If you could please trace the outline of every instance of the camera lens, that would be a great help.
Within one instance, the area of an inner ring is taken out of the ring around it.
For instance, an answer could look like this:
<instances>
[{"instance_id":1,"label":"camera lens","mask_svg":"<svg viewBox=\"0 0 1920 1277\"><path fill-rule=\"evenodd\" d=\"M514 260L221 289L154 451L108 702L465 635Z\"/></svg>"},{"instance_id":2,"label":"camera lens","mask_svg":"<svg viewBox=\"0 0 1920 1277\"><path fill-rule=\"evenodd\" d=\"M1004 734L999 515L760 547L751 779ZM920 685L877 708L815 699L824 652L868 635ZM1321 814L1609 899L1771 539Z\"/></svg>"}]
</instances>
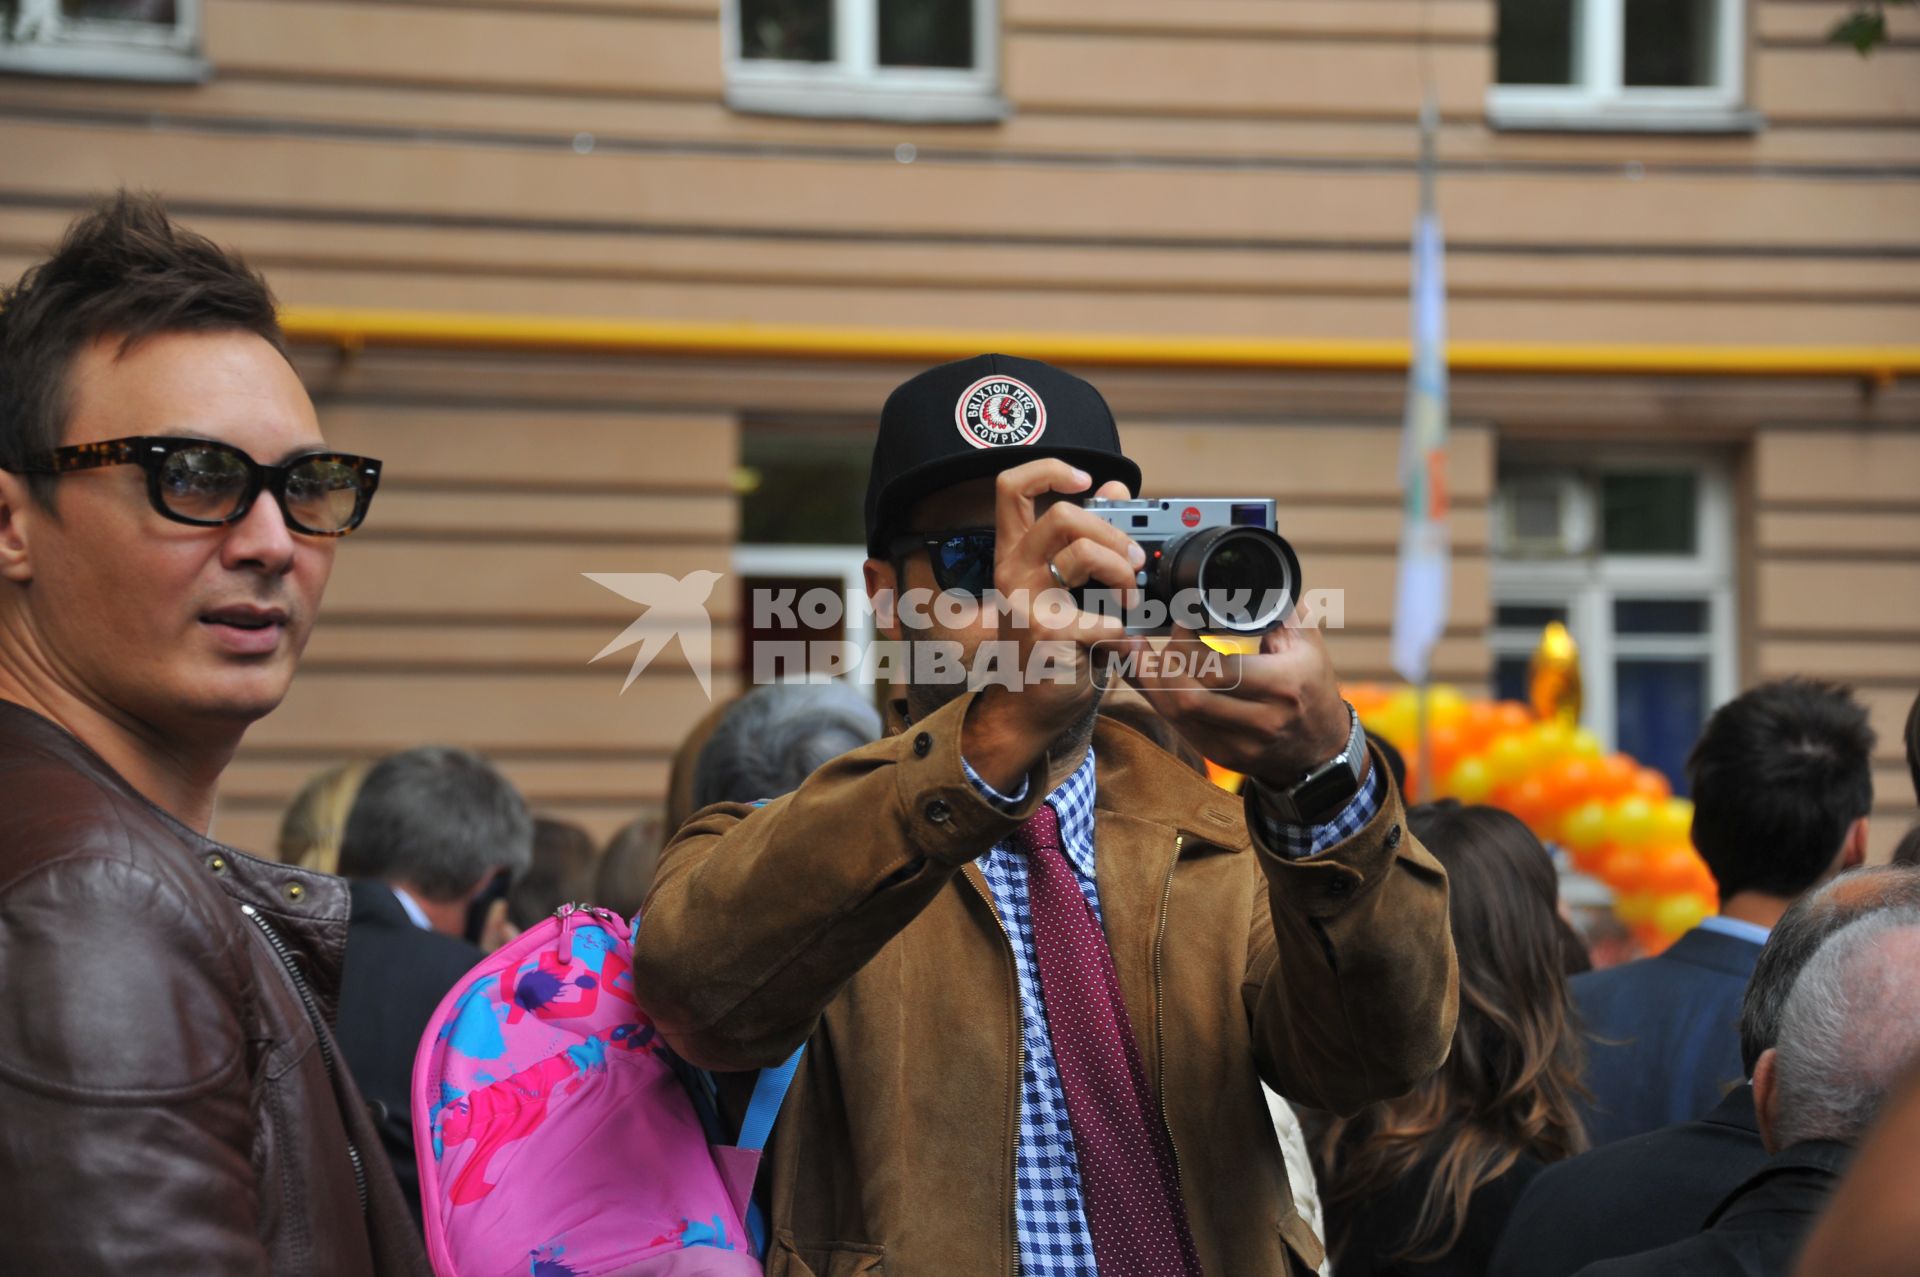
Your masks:
<instances>
[{"instance_id":1,"label":"camera lens","mask_svg":"<svg viewBox=\"0 0 1920 1277\"><path fill-rule=\"evenodd\" d=\"M1264 633L1282 620L1298 597L1300 577L1298 560L1289 544L1277 534L1260 527L1217 526L1186 534L1167 547L1161 567L1148 587L1171 607L1174 620L1203 632L1251 634Z\"/></svg>"}]
</instances>

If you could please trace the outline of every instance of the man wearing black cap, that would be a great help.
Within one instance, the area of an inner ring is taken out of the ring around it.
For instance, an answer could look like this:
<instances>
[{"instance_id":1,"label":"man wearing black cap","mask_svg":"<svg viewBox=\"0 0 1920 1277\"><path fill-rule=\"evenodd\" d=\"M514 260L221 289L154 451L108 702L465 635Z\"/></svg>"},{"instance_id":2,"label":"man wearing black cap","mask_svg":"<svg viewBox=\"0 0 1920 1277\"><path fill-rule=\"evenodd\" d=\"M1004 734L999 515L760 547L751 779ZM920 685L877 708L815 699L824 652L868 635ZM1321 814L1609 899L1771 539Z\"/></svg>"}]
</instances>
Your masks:
<instances>
[{"instance_id":1,"label":"man wearing black cap","mask_svg":"<svg viewBox=\"0 0 1920 1277\"><path fill-rule=\"evenodd\" d=\"M917 664L901 710L905 730L826 764L793 793L759 808L721 805L698 814L663 854L634 958L641 1000L676 1051L720 1071L765 1067L809 1047L770 1150L771 1274L1230 1276L1315 1268L1321 1245L1294 1211L1259 1081L1301 1102L1345 1113L1407 1089L1445 1058L1458 1001L1443 870L1405 830L1400 800L1342 699L1317 631L1282 625L1205 677L1134 678L1159 712L1208 757L1250 777L1242 804L1127 727L1099 717L1093 645L1139 653L1117 619L1078 611L1061 587L1133 588L1141 551L1078 499L1130 496L1140 483L1102 398L1088 383L1040 363L996 354L931 369L895 390L882 414L867 502L867 585L890 638L958 651L962 671L992 642L1051 677L973 687Z\"/></svg>"}]
</instances>

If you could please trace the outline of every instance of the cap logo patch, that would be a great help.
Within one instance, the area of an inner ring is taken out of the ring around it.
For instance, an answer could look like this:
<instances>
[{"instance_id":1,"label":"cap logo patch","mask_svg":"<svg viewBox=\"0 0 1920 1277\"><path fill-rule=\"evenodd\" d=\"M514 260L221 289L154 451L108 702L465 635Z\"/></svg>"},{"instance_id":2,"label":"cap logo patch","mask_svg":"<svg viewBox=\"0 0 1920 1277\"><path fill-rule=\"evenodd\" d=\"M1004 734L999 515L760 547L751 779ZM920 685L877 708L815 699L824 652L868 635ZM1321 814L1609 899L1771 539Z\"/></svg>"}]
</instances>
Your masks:
<instances>
[{"instance_id":1,"label":"cap logo patch","mask_svg":"<svg viewBox=\"0 0 1920 1277\"><path fill-rule=\"evenodd\" d=\"M1046 411L1043 403L1031 388L1016 379L995 375L977 381L964 392L956 404L955 416L960 432L971 446L982 449L1031 444L1041 436L1046 424Z\"/></svg>"}]
</instances>

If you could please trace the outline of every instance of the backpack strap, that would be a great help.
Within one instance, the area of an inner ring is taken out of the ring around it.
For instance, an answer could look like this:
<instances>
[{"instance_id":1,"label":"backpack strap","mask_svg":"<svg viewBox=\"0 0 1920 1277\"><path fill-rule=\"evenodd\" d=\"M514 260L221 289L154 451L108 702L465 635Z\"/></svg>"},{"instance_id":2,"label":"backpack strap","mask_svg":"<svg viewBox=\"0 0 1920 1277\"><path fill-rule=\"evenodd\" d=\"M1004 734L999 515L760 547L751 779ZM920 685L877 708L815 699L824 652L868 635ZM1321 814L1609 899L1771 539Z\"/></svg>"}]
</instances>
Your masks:
<instances>
[{"instance_id":1,"label":"backpack strap","mask_svg":"<svg viewBox=\"0 0 1920 1277\"><path fill-rule=\"evenodd\" d=\"M804 1043L781 1065L762 1070L756 1080L736 1146L756 1152L764 1148L805 1050ZM753 1253L763 1261L767 1253L767 1230L764 1214L758 1201L753 1199L749 1204L745 1223Z\"/></svg>"},{"instance_id":2,"label":"backpack strap","mask_svg":"<svg viewBox=\"0 0 1920 1277\"><path fill-rule=\"evenodd\" d=\"M756 1080L736 1145L752 1151L761 1151L764 1147L804 1053L804 1043L783 1064L762 1070Z\"/></svg>"}]
</instances>

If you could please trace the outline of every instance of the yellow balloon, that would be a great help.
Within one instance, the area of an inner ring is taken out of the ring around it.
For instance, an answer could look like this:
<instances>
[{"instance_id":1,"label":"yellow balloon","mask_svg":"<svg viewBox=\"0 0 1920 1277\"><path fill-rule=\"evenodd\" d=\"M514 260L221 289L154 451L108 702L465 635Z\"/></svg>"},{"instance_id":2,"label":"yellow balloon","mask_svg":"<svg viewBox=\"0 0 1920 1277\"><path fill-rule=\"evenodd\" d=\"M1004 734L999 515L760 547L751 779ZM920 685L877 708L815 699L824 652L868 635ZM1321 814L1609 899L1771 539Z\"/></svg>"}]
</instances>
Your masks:
<instances>
[{"instance_id":1,"label":"yellow balloon","mask_svg":"<svg viewBox=\"0 0 1920 1277\"><path fill-rule=\"evenodd\" d=\"M1655 835L1657 818L1653 804L1643 797L1635 795L1618 801L1609 816L1609 830L1611 838L1622 845L1635 846L1646 842Z\"/></svg>"},{"instance_id":2,"label":"yellow balloon","mask_svg":"<svg viewBox=\"0 0 1920 1277\"><path fill-rule=\"evenodd\" d=\"M1441 795L1458 799L1463 803L1472 804L1483 802L1491 792L1494 782L1486 761L1476 757L1463 760L1455 766L1445 779Z\"/></svg>"},{"instance_id":3,"label":"yellow balloon","mask_svg":"<svg viewBox=\"0 0 1920 1277\"><path fill-rule=\"evenodd\" d=\"M1531 769L1534 759L1531 740L1523 734L1517 733L1501 737L1493 743L1484 756L1487 767L1494 784L1502 785L1512 782Z\"/></svg>"},{"instance_id":4,"label":"yellow balloon","mask_svg":"<svg viewBox=\"0 0 1920 1277\"><path fill-rule=\"evenodd\" d=\"M1683 798L1669 798L1658 804L1656 819L1656 835L1662 841L1690 845L1690 832L1693 813L1693 802Z\"/></svg>"},{"instance_id":5,"label":"yellow balloon","mask_svg":"<svg viewBox=\"0 0 1920 1277\"><path fill-rule=\"evenodd\" d=\"M1561 827L1562 840L1572 849L1586 850L1599 846L1606 838L1608 831L1608 815L1606 805L1595 799L1578 806L1564 818Z\"/></svg>"},{"instance_id":6,"label":"yellow balloon","mask_svg":"<svg viewBox=\"0 0 1920 1277\"><path fill-rule=\"evenodd\" d=\"M1570 751L1574 734L1573 730L1561 722L1549 721L1537 725L1531 733L1536 761L1542 763L1549 762Z\"/></svg>"},{"instance_id":7,"label":"yellow balloon","mask_svg":"<svg viewBox=\"0 0 1920 1277\"><path fill-rule=\"evenodd\" d=\"M1670 935L1677 935L1689 931L1712 912L1707 903L1702 897L1691 894L1679 894L1660 899L1655 907L1651 921L1663 931Z\"/></svg>"},{"instance_id":8,"label":"yellow balloon","mask_svg":"<svg viewBox=\"0 0 1920 1277\"><path fill-rule=\"evenodd\" d=\"M1630 893L1617 896L1614 903L1614 914L1621 922L1631 926L1654 921L1656 908L1662 903L1661 898L1645 893Z\"/></svg>"},{"instance_id":9,"label":"yellow balloon","mask_svg":"<svg viewBox=\"0 0 1920 1277\"><path fill-rule=\"evenodd\" d=\"M1572 733L1569 749L1571 753L1579 757L1598 758L1604 753L1600 740L1591 730L1580 729Z\"/></svg>"}]
</instances>

